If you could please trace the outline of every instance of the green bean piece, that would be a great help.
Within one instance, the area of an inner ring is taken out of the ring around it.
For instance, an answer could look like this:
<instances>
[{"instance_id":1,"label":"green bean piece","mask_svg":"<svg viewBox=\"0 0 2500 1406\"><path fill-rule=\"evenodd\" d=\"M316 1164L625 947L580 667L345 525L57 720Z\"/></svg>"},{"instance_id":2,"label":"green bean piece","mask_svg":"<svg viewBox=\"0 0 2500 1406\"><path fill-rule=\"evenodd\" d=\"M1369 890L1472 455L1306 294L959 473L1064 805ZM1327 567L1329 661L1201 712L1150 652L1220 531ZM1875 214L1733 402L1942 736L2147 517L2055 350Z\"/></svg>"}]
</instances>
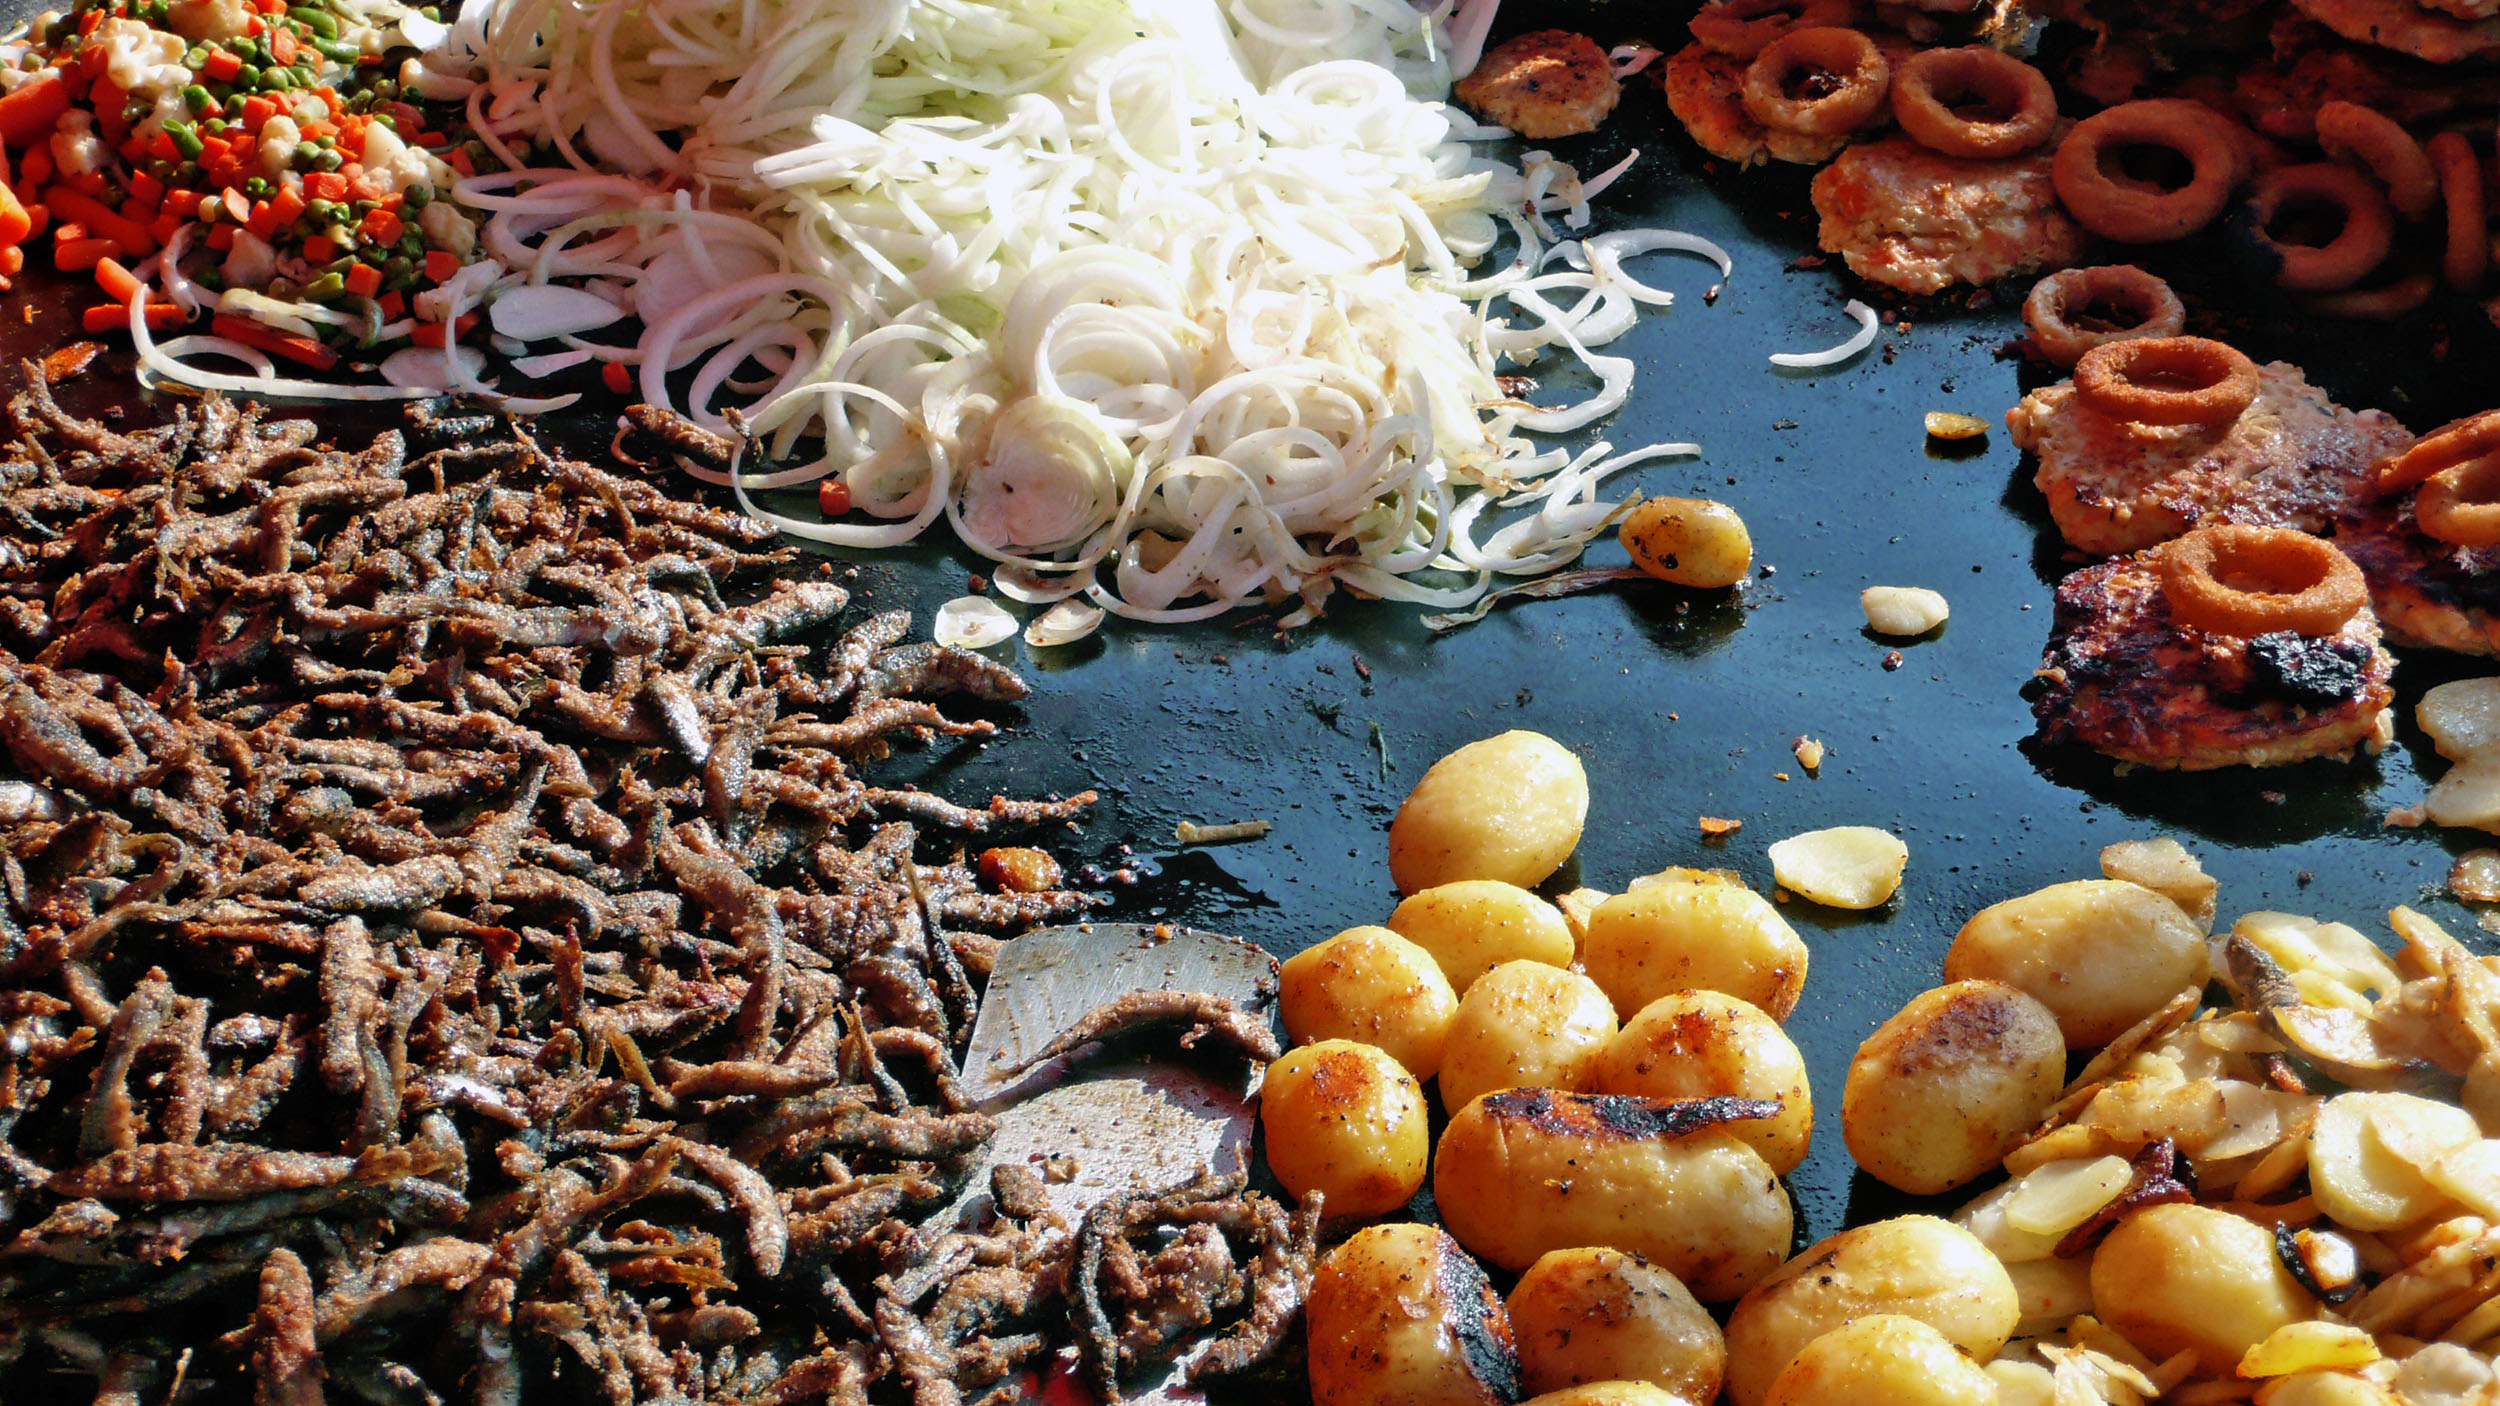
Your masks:
<instances>
[{"instance_id":1,"label":"green bean piece","mask_svg":"<svg viewBox=\"0 0 2500 1406\"><path fill-rule=\"evenodd\" d=\"M325 272L311 281L305 289L305 296L316 301L325 301L341 296L346 291L343 277L337 273Z\"/></svg>"}]
</instances>

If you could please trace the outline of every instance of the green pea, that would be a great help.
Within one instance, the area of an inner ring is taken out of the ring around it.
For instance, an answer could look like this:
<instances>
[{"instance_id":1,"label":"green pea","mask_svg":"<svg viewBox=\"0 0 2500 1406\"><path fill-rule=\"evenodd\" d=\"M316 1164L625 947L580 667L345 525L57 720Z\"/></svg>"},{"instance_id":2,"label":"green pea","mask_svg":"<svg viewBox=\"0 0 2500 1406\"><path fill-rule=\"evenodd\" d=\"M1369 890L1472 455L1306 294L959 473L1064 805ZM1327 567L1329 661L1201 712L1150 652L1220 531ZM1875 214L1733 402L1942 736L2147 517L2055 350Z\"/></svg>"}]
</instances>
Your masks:
<instances>
[{"instance_id":1,"label":"green pea","mask_svg":"<svg viewBox=\"0 0 2500 1406\"><path fill-rule=\"evenodd\" d=\"M210 135L222 135L228 128L228 124L222 117L212 116L204 119L200 124L200 130Z\"/></svg>"},{"instance_id":2,"label":"green pea","mask_svg":"<svg viewBox=\"0 0 2500 1406\"><path fill-rule=\"evenodd\" d=\"M266 178L256 175L246 177L242 188L245 195L251 199L265 198L270 192L270 185Z\"/></svg>"},{"instance_id":3,"label":"green pea","mask_svg":"<svg viewBox=\"0 0 2500 1406\"><path fill-rule=\"evenodd\" d=\"M261 78L261 86L264 91L285 91L295 86L295 76L293 70L282 66L272 66L264 71Z\"/></svg>"},{"instance_id":4,"label":"green pea","mask_svg":"<svg viewBox=\"0 0 2500 1406\"><path fill-rule=\"evenodd\" d=\"M264 83L264 75L261 69L254 65L247 63L239 68L232 82L239 98L243 94L260 91ZM241 109L238 102L236 112L239 116Z\"/></svg>"},{"instance_id":5,"label":"green pea","mask_svg":"<svg viewBox=\"0 0 2500 1406\"><path fill-rule=\"evenodd\" d=\"M227 41L227 46L240 58L248 63L260 61L262 55L262 47L257 39L247 35L235 37Z\"/></svg>"},{"instance_id":6,"label":"green pea","mask_svg":"<svg viewBox=\"0 0 2500 1406\"><path fill-rule=\"evenodd\" d=\"M381 265L381 270L387 282L412 277L415 270L414 260L401 255L394 254L385 258Z\"/></svg>"},{"instance_id":7,"label":"green pea","mask_svg":"<svg viewBox=\"0 0 2500 1406\"><path fill-rule=\"evenodd\" d=\"M216 100L203 85L194 84L188 86L183 90L182 99L186 108L195 115L207 113L217 107Z\"/></svg>"},{"instance_id":8,"label":"green pea","mask_svg":"<svg viewBox=\"0 0 2500 1406\"><path fill-rule=\"evenodd\" d=\"M334 172L340 169L345 163L341 154L334 150L322 150L317 153L314 165L317 170L325 172Z\"/></svg>"},{"instance_id":9,"label":"green pea","mask_svg":"<svg viewBox=\"0 0 2500 1406\"><path fill-rule=\"evenodd\" d=\"M410 183L402 192L405 207L411 210L421 210L434 200L434 193L429 185L422 183Z\"/></svg>"}]
</instances>

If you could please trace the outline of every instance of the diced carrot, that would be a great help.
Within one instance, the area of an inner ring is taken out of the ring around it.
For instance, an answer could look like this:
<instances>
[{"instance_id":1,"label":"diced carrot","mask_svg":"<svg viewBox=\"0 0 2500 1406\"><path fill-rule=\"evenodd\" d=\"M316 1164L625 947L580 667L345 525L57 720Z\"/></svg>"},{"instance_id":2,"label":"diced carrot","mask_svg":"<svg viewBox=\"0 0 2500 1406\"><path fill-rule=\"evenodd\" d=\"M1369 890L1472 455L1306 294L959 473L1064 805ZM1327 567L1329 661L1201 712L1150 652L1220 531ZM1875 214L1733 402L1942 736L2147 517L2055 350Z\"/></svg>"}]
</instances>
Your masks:
<instances>
[{"instance_id":1,"label":"diced carrot","mask_svg":"<svg viewBox=\"0 0 2500 1406\"><path fill-rule=\"evenodd\" d=\"M178 164L182 159L182 153L169 133L160 131L145 143L145 150L156 158L169 164Z\"/></svg>"},{"instance_id":2,"label":"diced carrot","mask_svg":"<svg viewBox=\"0 0 2500 1406\"><path fill-rule=\"evenodd\" d=\"M387 209L375 209L367 214L360 224L360 233L367 239L376 244L386 245L395 243L403 232L404 224L400 216Z\"/></svg>"},{"instance_id":3,"label":"diced carrot","mask_svg":"<svg viewBox=\"0 0 2500 1406\"><path fill-rule=\"evenodd\" d=\"M220 313L213 317L211 326L214 333L319 370L327 370L336 363L338 354L314 339L284 332L240 315Z\"/></svg>"},{"instance_id":4,"label":"diced carrot","mask_svg":"<svg viewBox=\"0 0 2500 1406\"><path fill-rule=\"evenodd\" d=\"M104 17L100 9L88 9L78 16L78 33L82 38L91 36ZM100 46L87 48L81 56L89 70L89 77L103 68L105 56Z\"/></svg>"},{"instance_id":5,"label":"diced carrot","mask_svg":"<svg viewBox=\"0 0 2500 1406\"><path fill-rule=\"evenodd\" d=\"M47 136L71 104L68 83L56 73L45 73L24 84L0 99L0 141L12 146L28 146Z\"/></svg>"},{"instance_id":6,"label":"diced carrot","mask_svg":"<svg viewBox=\"0 0 2500 1406\"><path fill-rule=\"evenodd\" d=\"M376 301L385 319L396 319L404 315L406 310L406 300L403 292L395 290L383 295Z\"/></svg>"},{"instance_id":7,"label":"diced carrot","mask_svg":"<svg viewBox=\"0 0 2500 1406\"><path fill-rule=\"evenodd\" d=\"M154 251L160 242L144 225L113 210L84 192L56 185L49 193L49 202L58 216L84 224L94 235L120 243L123 252L141 257Z\"/></svg>"},{"instance_id":8,"label":"diced carrot","mask_svg":"<svg viewBox=\"0 0 2500 1406\"><path fill-rule=\"evenodd\" d=\"M444 250L431 250L424 257L424 273L428 279L437 283L447 282L459 272L460 260L456 255Z\"/></svg>"},{"instance_id":9,"label":"diced carrot","mask_svg":"<svg viewBox=\"0 0 2500 1406\"><path fill-rule=\"evenodd\" d=\"M269 35L268 47L272 57L278 65L286 66L294 64L298 50L298 45L292 30L284 25L274 25Z\"/></svg>"},{"instance_id":10,"label":"diced carrot","mask_svg":"<svg viewBox=\"0 0 2500 1406\"><path fill-rule=\"evenodd\" d=\"M463 175L474 176L476 173L473 161L466 147L457 145L443 158L454 170Z\"/></svg>"},{"instance_id":11,"label":"diced carrot","mask_svg":"<svg viewBox=\"0 0 2500 1406\"><path fill-rule=\"evenodd\" d=\"M634 380L632 372L622 361L608 361L602 368L601 377L603 385L610 391L617 394L628 394L633 390Z\"/></svg>"},{"instance_id":12,"label":"diced carrot","mask_svg":"<svg viewBox=\"0 0 2500 1406\"><path fill-rule=\"evenodd\" d=\"M242 66L239 56L227 49L219 48L211 50L203 62L201 71L209 80L222 82L230 81L237 76Z\"/></svg>"},{"instance_id":13,"label":"diced carrot","mask_svg":"<svg viewBox=\"0 0 2500 1406\"><path fill-rule=\"evenodd\" d=\"M303 140L312 141L326 136L335 139L338 134L334 124L324 119L309 119L299 122L299 131Z\"/></svg>"},{"instance_id":14,"label":"diced carrot","mask_svg":"<svg viewBox=\"0 0 2500 1406\"><path fill-rule=\"evenodd\" d=\"M89 307L82 313L82 325L87 334L100 335L126 329L128 325L127 304L107 304ZM146 304L144 315L149 330L160 332L173 330L181 326L185 320L180 307L171 301Z\"/></svg>"},{"instance_id":15,"label":"diced carrot","mask_svg":"<svg viewBox=\"0 0 2500 1406\"><path fill-rule=\"evenodd\" d=\"M316 95L325 105L334 121L342 118L344 114L344 106L335 89L326 86L316 91Z\"/></svg>"},{"instance_id":16,"label":"diced carrot","mask_svg":"<svg viewBox=\"0 0 2500 1406\"><path fill-rule=\"evenodd\" d=\"M101 259L120 251L118 245L110 239L91 238L57 244L54 256L55 266L64 271L82 271L95 268Z\"/></svg>"},{"instance_id":17,"label":"diced carrot","mask_svg":"<svg viewBox=\"0 0 2500 1406\"><path fill-rule=\"evenodd\" d=\"M21 189L30 191L39 190L52 179L55 167L48 141L29 146L21 158L18 183Z\"/></svg>"},{"instance_id":18,"label":"diced carrot","mask_svg":"<svg viewBox=\"0 0 2500 1406\"><path fill-rule=\"evenodd\" d=\"M270 207L279 225L291 224L304 213L307 203L305 194L292 186L283 186L268 199Z\"/></svg>"},{"instance_id":19,"label":"diced carrot","mask_svg":"<svg viewBox=\"0 0 2500 1406\"><path fill-rule=\"evenodd\" d=\"M87 96L87 105L108 137L116 139L127 125L122 116L128 93L100 69Z\"/></svg>"},{"instance_id":20,"label":"diced carrot","mask_svg":"<svg viewBox=\"0 0 2500 1406\"><path fill-rule=\"evenodd\" d=\"M349 189L350 199L379 202L385 198L387 193L369 179L359 175L351 176Z\"/></svg>"},{"instance_id":21,"label":"diced carrot","mask_svg":"<svg viewBox=\"0 0 2500 1406\"><path fill-rule=\"evenodd\" d=\"M336 172L312 172L304 177L304 189L309 198L342 201L348 197L348 183L345 177Z\"/></svg>"},{"instance_id":22,"label":"diced carrot","mask_svg":"<svg viewBox=\"0 0 2500 1406\"><path fill-rule=\"evenodd\" d=\"M24 252L22 247L14 245L0 247L0 274L14 275L22 271L24 264Z\"/></svg>"},{"instance_id":23,"label":"diced carrot","mask_svg":"<svg viewBox=\"0 0 2500 1406\"><path fill-rule=\"evenodd\" d=\"M129 193L148 206L156 206L162 201L165 191L164 184L148 172L142 171L132 174L127 183Z\"/></svg>"},{"instance_id":24,"label":"diced carrot","mask_svg":"<svg viewBox=\"0 0 2500 1406\"><path fill-rule=\"evenodd\" d=\"M278 114L279 108L272 100L261 96L253 96L246 99L242 107L241 122L246 131L257 133L268 120Z\"/></svg>"},{"instance_id":25,"label":"diced carrot","mask_svg":"<svg viewBox=\"0 0 2500 1406\"><path fill-rule=\"evenodd\" d=\"M379 267L372 264L359 262L350 267L343 277L344 285L349 293L362 297L373 297L380 289L382 276Z\"/></svg>"},{"instance_id":26,"label":"diced carrot","mask_svg":"<svg viewBox=\"0 0 2500 1406\"><path fill-rule=\"evenodd\" d=\"M29 237L33 228L33 222L20 199L6 182L0 180L0 246L13 248Z\"/></svg>"},{"instance_id":27,"label":"diced carrot","mask_svg":"<svg viewBox=\"0 0 2500 1406\"><path fill-rule=\"evenodd\" d=\"M326 235L315 235L305 240L302 247L304 259L314 264L325 264L338 256L339 250L336 242Z\"/></svg>"},{"instance_id":28,"label":"diced carrot","mask_svg":"<svg viewBox=\"0 0 2500 1406\"><path fill-rule=\"evenodd\" d=\"M190 221L188 217L170 210L159 215L147 225L149 232L160 243L170 243L178 232Z\"/></svg>"},{"instance_id":29,"label":"diced carrot","mask_svg":"<svg viewBox=\"0 0 2500 1406\"><path fill-rule=\"evenodd\" d=\"M95 281L108 297L119 303L127 303L140 287L135 277L117 261L109 257L99 258L94 267Z\"/></svg>"},{"instance_id":30,"label":"diced carrot","mask_svg":"<svg viewBox=\"0 0 2500 1406\"><path fill-rule=\"evenodd\" d=\"M439 348L445 346L445 324L434 322L421 322L410 332L413 345ZM478 325L480 319L477 313L462 314L451 333L454 340L465 336Z\"/></svg>"},{"instance_id":31,"label":"diced carrot","mask_svg":"<svg viewBox=\"0 0 2500 1406\"><path fill-rule=\"evenodd\" d=\"M220 252L230 251L235 244L240 226L230 223L221 222L211 227L204 243L211 249Z\"/></svg>"},{"instance_id":32,"label":"diced carrot","mask_svg":"<svg viewBox=\"0 0 2500 1406\"><path fill-rule=\"evenodd\" d=\"M253 204L246 226L256 237L264 241L272 239L283 222L279 220L275 207L271 201L263 200Z\"/></svg>"},{"instance_id":33,"label":"diced carrot","mask_svg":"<svg viewBox=\"0 0 2500 1406\"><path fill-rule=\"evenodd\" d=\"M183 215L186 219L198 217L203 198L199 191L176 187L167 191L161 206L165 212Z\"/></svg>"}]
</instances>

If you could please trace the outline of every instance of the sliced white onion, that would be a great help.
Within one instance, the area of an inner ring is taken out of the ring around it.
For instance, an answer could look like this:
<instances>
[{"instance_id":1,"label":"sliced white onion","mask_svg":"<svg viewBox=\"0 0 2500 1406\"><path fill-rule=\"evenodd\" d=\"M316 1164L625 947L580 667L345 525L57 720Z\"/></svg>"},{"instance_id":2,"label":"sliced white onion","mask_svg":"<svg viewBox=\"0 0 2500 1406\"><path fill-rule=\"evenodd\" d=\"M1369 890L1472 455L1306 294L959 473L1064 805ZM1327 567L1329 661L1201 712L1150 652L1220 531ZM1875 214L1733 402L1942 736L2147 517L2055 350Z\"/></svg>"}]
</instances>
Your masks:
<instances>
[{"instance_id":1,"label":"sliced white onion","mask_svg":"<svg viewBox=\"0 0 2500 1406\"><path fill-rule=\"evenodd\" d=\"M551 285L532 285L509 289L495 298L488 309L494 331L526 342L588 332L612 324L625 316L622 310L608 300L584 289Z\"/></svg>"},{"instance_id":2,"label":"sliced white onion","mask_svg":"<svg viewBox=\"0 0 2500 1406\"><path fill-rule=\"evenodd\" d=\"M440 348L408 347L395 352L383 360L379 368L381 376L393 386L439 391L451 389L455 382L447 367L444 352ZM458 346L457 355L473 377L485 366L485 355L472 347Z\"/></svg>"},{"instance_id":3,"label":"sliced white onion","mask_svg":"<svg viewBox=\"0 0 2500 1406\"><path fill-rule=\"evenodd\" d=\"M1769 359L1773 365L1790 368L1811 369L1833 366L1846 361L1870 348L1878 337L1880 318L1865 302L1853 299L1843 309L1860 323L1860 330L1841 344L1820 352L1772 354Z\"/></svg>"},{"instance_id":4,"label":"sliced white onion","mask_svg":"<svg viewBox=\"0 0 2500 1406\"><path fill-rule=\"evenodd\" d=\"M563 351L515 358L511 363L512 367L524 377L535 380L571 369L590 360L595 353L585 347Z\"/></svg>"},{"instance_id":5,"label":"sliced white onion","mask_svg":"<svg viewBox=\"0 0 2500 1406\"><path fill-rule=\"evenodd\" d=\"M967 649L980 649L1006 640L1017 632L1017 620L986 596L965 596L948 601L936 611L931 635L938 644Z\"/></svg>"},{"instance_id":6,"label":"sliced white onion","mask_svg":"<svg viewBox=\"0 0 2500 1406\"><path fill-rule=\"evenodd\" d=\"M1030 624L1024 631L1025 642L1036 647L1048 647L1075 643L1092 634L1104 620L1106 612L1075 598L1061 601Z\"/></svg>"}]
</instances>

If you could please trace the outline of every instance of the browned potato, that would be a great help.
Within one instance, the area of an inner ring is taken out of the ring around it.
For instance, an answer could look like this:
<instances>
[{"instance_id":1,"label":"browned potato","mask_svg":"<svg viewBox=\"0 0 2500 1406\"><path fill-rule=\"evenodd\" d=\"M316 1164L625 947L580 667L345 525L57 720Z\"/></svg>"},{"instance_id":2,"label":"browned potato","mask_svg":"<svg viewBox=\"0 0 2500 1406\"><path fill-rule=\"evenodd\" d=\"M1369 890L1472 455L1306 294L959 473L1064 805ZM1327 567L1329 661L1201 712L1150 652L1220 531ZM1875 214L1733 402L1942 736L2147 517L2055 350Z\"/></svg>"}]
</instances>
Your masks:
<instances>
[{"instance_id":1,"label":"browned potato","mask_svg":"<svg viewBox=\"0 0 2500 1406\"><path fill-rule=\"evenodd\" d=\"M1495 1089L1534 1086L1580 1090L1588 1088L1598 1059L1616 1032L1615 1011L1605 994L1585 976L1536 962L1515 960L1495 968L1474 983L1460 1001L1444 1050L1438 1088L1444 1111L1456 1111L1478 1095Z\"/></svg>"},{"instance_id":2,"label":"browned potato","mask_svg":"<svg viewBox=\"0 0 2500 1406\"><path fill-rule=\"evenodd\" d=\"M1429 1147L1428 1118L1420 1084L1383 1051L1349 1041L1333 1040L1294 1049L1270 1065L1259 1097L1267 1158L1278 1181L1299 1198L1317 1190L1325 1195L1324 1210L1331 1218L1376 1216L1403 1206L1423 1184Z\"/></svg>"},{"instance_id":3,"label":"browned potato","mask_svg":"<svg viewBox=\"0 0 2500 1406\"><path fill-rule=\"evenodd\" d=\"M1777 1116L1731 1124L1728 1130L1760 1152L1776 1173L1786 1174L1801 1162L1809 1149L1813 1112L1807 1072L1801 1053L1773 1019L1752 1004L1721 992L1700 990L1664 995L1641 1010L1605 1047L1596 1064L1592 1086L1602 1093L1673 1099L1727 1096L1779 1102Z\"/></svg>"},{"instance_id":4,"label":"browned potato","mask_svg":"<svg viewBox=\"0 0 2500 1406\"><path fill-rule=\"evenodd\" d=\"M1286 1031L1296 1045L1341 1038L1380 1047L1418 1079L1430 1079L1438 1072L1444 1044L1459 1002L1432 953L1387 928L1366 926L1347 930L1286 960L1281 966L1281 1008Z\"/></svg>"},{"instance_id":5,"label":"browned potato","mask_svg":"<svg viewBox=\"0 0 2500 1406\"><path fill-rule=\"evenodd\" d=\"M2006 1270L1975 1236L1950 1222L1930 1216L1904 1216L1838 1232L1797 1255L1746 1295L1727 1320L1728 1397L1737 1406L1761 1406L1780 1372L1810 1341L1872 1313L1906 1315L1928 1324L1963 1351L1983 1360L2001 1349L2018 1322L2020 1300Z\"/></svg>"},{"instance_id":6,"label":"browned potato","mask_svg":"<svg viewBox=\"0 0 2500 1406\"><path fill-rule=\"evenodd\" d=\"M1647 1382L1632 1380L1616 1380L1572 1386L1538 1395L1522 1406L1694 1406L1692 1401Z\"/></svg>"},{"instance_id":7,"label":"browned potato","mask_svg":"<svg viewBox=\"0 0 2500 1406\"><path fill-rule=\"evenodd\" d=\"M1728 1117L1753 1108L1732 1100L1674 1102L1564 1093L1546 1089L1511 1089L1482 1096L1456 1113L1441 1138L1434 1164L1434 1196L1445 1226L1469 1249L1510 1270L1524 1269L1550 1250L1603 1244L1645 1257L1675 1274L1703 1301L1729 1300L1776 1267L1789 1242L1794 1215L1785 1190L1760 1156L1726 1130Z\"/></svg>"},{"instance_id":8,"label":"browned potato","mask_svg":"<svg viewBox=\"0 0 2500 1406\"><path fill-rule=\"evenodd\" d=\"M2125 1218L2094 1253L2091 1270L2092 1296L2102 1320L2156 1361L2183 1350L2195 1350L2203 1374L2231 1375L2246 1350L2286 1324L2314 1317L2318 1306L2279 1260L2271 1230L2228 1212L2191 1203L2156 1206Z\"/></svg>"},{"instance_id":9,"label":"browned potato","mask_svg":"<svg viewBox=\"0 0 2500 1406\"><path fill-rule=\"evenodd\" d=\"M1676 584L1703 589L1725 588L1743 581L1751 566L1751 543L1748 529L1733 508L1714 500L1673 497L1651 497L1637 504L1620 525L1619 537L1635 564L1647 574Z\"/></svg>"},{"instance_id":10,"label":"browned potato","mask_svg":"<svg viewBox=\"0 0 2500 1406\"><path fill-rule=\"evenodd\" d=\"M1408 894L1466 879L1493 879L1532 888L1559 868L1578 843L1589 802L1586 775L1577 757L1548 736L1517 729L1461 747L1435 763L1408 796L1391 823L1389 838L1391 875L1401 893Z\"/></svg>"},{"instance_id":11,"label":"browned potato","mask_svg":"<svg viewBox=\"0 0 2500 1406\"><path fill-rule=\"evenodd\" d=\"M1714 1402L1725 1374L1727 1352L1719 1326L1672 1273L1639 1257L1608 1247L1554 1250L1540 1257L1521 1277L1507 1300L1528 1391L1548 1393L1579 1384L1631 1381L1654 1383L1685 1403Z\"/></svg>"},{"instance_id":12,"label":"browned potato","mask_svg":"<svg viewBox=\"0 0 2500 1406\"><path fill-rule=\"evenodd\" d=\"M1780 1021L1795 1007L1806 977L1808 954L1803 941L1763 897L1735 884L1668 880L1644 885L1608 900L1591 916L1581 954L1583 968L1614 1001L1619 1014L1627 1018L1663 995L1691 989L1717 990L1744 999Z\"/></svg>"},{"instance_id":13,"label":"browned potato","mask_svg":"<svg viewBox=\"0 0 2500 1406\"><path fill-rule=\"evenodd\" d=\"M1986 908L1966 922L1946 955L1943 972L1946 981L1997 980L2027 992L2052 1010L2068 1047L2087 1050L2104 1045L2165 1004L2178 991L2206 980L2209 959L2206 939L2196 924L2172 899L2133 883L2106 879L2063 882Z\"/></svg>"},{"instance_id":14,"label":"browned potato","mask_svg":"<svg viewBox=\"0 0 2500 1406\"><path fill-rule=\"evenodd\" d=\"M1772 1384L1765 1398L1766 1406L1911 1406L1997 1406L2000 1392L1988 1374L1935 1329L1915 1318L1880 1314L1861 1318L1810 1342Z\"/></svg>"},{"instance_id":15,"label":"browned potato","mask_svg":"<svg viewBox=\"0 0 2500 1406\"><path fill-rule=\"evenodd\" d=\"M1314 1406L1498 1406L1518 1398L1518 1363L1505 1308L1480 1269L1447 1233L1419 1224L1393 1224L1364 1229L1321 1259L1304 1307L1309 1340L1308 1367Z\"/></svg>"},{"instance_id":16,"label":"browned potato","mask_svg":"<svg viewBox=\"0 0 2500 1406\"><path fill-rule=\"evenodd\" d=\"M1843 1094L1843 1139L1862 1168L1887 1184L1918 1195L1947 1191L1997 1167L2006 1153L2032 1131L2063 1090L2066 1054L2055 1017L2044 1004L2012 986L1986 981L1963 981L1920 994L1865 1041L1851 1064Z\"/></svg>"},{"instance_id":17,"label":"browned potato","mask_svg":"<svg viewBox=\"0 0 2500 1406\"><path fill-rule=\"evenodd\" d=\"M1506 961L1525 960L1569 968L1575 955L1575 942L1560 910L1523 888L1496 880L1465 880L1433 887L1403 900L1388 920L1388 927L1429 951L1439 963L1452 988L1462 995L1481 974Z\"/></svg>"}]
</instances>

